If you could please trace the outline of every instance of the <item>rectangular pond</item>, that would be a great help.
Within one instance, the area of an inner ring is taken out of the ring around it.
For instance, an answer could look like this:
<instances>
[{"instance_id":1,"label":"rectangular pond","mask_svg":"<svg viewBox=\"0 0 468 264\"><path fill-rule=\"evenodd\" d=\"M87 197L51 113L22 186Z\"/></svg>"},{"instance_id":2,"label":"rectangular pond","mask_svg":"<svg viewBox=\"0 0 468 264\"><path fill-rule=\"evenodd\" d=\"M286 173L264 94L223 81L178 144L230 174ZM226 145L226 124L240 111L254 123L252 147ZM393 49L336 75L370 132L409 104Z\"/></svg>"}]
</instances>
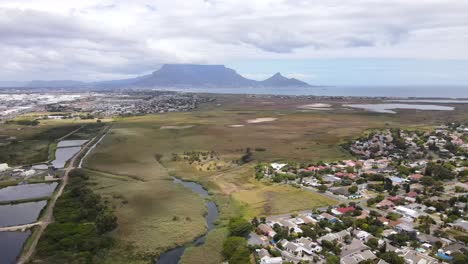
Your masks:
<instances>
[{"instance_id":1,"label":"rectangular pond","mask_svg":"<svg viewBox=\"0 0 468 264\"><path fill-rule=\"evenodd\" d=\"M56 181L51 183L45 183L27 184L23 184L12 186L10 186L0 189L0 202L14 201L17 200L29 199L45 197L50 196L54 191L58 184Z\"/></svg>"},{"instance_id":2,"label":"rectangular pond","mask_svg":"<svg viewBox=\"0 0 468 264\"><path fill-rule=\"evenodd\" d=\"M88 141L86 140L63 140L58 143L57 148L70 147L77 147L82 145Z\"/></svg>"},{"instance_id":3,"label":"rectangular pond","mask_svg":"<svg viewBox=\"0 0 468 264\"><path fill-rule=\"evenodd\" d=\"M14 226L19 225L32 223L36 221L42 209L47 205L47 201L43 201L14 204L0 205L0 227Z\"/></svg>"},{"instance_id":4,"label":"rectangular pond","mask_svg":"<svg viewBox=\"0 0 468 264\"><path fill-rule=\"evenodd\" d=\"M26 231L24 232L0 232L0 264L11 264L15 263L18 256L20 255L23 245L32 232Z\"/></svg>"},{"instance_id":5,"label":"rectangular pond","mask_svg":"<svg viewBox=\"0 0 468 264\"><path fill-rule=\"evenodd\" d=\"M56 160L52 161L52 166L58 169L62 169L65 165L68 160L69 160L76 154L80 151L81 147L79 146L77 147L71 147L57 148L55 154L55 159Z\"/></svg>"}]
</instances>

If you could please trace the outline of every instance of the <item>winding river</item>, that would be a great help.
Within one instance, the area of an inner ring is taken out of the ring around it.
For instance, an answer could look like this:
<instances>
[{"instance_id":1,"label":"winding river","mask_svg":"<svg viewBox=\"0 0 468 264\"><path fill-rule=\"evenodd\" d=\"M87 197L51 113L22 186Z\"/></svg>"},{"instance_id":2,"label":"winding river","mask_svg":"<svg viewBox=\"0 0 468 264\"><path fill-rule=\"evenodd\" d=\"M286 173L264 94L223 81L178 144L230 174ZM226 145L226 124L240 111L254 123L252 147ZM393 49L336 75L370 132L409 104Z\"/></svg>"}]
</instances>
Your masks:
<instances>
[{"instance_id":1,"label":"winding river","mask_svg":"<svg viewBox=\"0 0 468 264\"><path fill-rule=\"evenodd\" d=\"M182 256L186 248L191 245L198 246L202 245L205 241L207 233L214 228L214 221L218 218L219 214L218 208L214 202L207 200L205 204L207 208L207 214L205 215L205 219L208 231L204 234L193 241L187 245L181 246L170 250L160 255L160 256L156 261L157 264L177 264ZM185 187L204 198L208 198L209 194L207 190L203 188L200 184L194 182L184 181L180 179L173 177L174 183L181 184Z\"/></svg>"}]
</instances>

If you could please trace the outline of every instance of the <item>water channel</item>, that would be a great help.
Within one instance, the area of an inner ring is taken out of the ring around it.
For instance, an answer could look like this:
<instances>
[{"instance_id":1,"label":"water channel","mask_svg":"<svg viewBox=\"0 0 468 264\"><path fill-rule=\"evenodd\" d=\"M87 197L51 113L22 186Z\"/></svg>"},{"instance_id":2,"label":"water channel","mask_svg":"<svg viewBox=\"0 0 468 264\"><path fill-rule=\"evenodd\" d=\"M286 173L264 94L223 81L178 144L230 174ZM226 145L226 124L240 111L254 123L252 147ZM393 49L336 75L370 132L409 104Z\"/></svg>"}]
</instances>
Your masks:
<instances>
[{"instance_id":1,"label":"water channel","mask_svg":"<svg viewBox=\"0 0 468 264\"><path fill-rule=\"evenodd\" d=\"M181 246L170 250L160 255L160 256L156 261L157 264L177 264L182 256L186 248L191 245L196 246L202 245L205 241L207 233L214 228L214 223L219 216L219 212L216 204L212 201L207 200L205 204L207 209L207 214L205 215L205 219L208 231L204 234L193 241L187 245ZM181 184L195 193L199 195L203 198L208 198L209 194L207 190L203 188L200 184L194 182L184 181L177 178L173 178L175 184Z\"/></svg>"}]
</instances>

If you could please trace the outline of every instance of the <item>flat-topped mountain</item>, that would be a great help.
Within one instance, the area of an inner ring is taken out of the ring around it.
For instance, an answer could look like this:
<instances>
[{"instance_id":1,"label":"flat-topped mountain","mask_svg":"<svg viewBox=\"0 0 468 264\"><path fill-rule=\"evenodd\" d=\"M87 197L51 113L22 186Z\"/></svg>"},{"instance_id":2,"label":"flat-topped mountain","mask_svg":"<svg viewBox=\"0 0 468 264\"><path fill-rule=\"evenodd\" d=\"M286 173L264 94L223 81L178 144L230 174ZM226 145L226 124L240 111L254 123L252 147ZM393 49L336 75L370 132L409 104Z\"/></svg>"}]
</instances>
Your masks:
<instances>
[{"instance_id":1,"label":"flat-topped mountain","mask_svg":"<svg viewBox=\"0 0 468 264\"><path fill-rule=\"evenodd\" d=\"M137 78L113 81L108 81L96 83L97 86L102 87L190 87L215 87L219 88L228 87L232 88L235 87L307 87L311 85L293 78L287 78L278 73L271 77L263 81L257 81L246 78L239 74L234 70L221 65L207 65L185 64L165 64L158 70L149 75L142 76Z\"/></svg>"},{"instance_id":2,"label":"flat-topped mountain","mask_svg":"<svg viewBox=\"0 0 468 264\"><path fill-rule=\"evenodd\" d=\"M110 89L117 88L121 89L130 88L165 88L178 87L182 88L187 87L211 87L215 88L270 87L280 88L283 87L309 87L310 85L302 81L292 78L287 78L278 73L263 81L257 81L246 78L239 74L234 70L221 65L172 64L165 64L158 70L150 74L134 78L119 80L113 80L89 83L74 81L34 81L26 83L26 87L32 87L57 88L61 87L66 88L97 88Z\"/></svg>"}]
</instances>

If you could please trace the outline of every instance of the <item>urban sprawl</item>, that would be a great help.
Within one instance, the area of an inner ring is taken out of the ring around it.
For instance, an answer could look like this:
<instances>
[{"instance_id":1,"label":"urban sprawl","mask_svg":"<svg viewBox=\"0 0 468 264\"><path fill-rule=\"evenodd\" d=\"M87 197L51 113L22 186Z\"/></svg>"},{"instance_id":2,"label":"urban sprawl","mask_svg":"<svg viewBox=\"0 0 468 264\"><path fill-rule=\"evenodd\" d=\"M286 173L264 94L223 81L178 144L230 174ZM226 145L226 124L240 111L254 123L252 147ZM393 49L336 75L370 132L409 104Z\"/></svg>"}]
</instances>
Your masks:
<instances>
[{"instance_id":1,"label":"urban sprawl","mask_svg":"<svg viewBox=\"0 0 468 264\"><path fill-rule=\"evenodd\" d=\"M257 261L262 264L285 263L338 263L346 264L369 263L399 263L403 264L466 263L468 221L466 216L468 197L468 186L466 182L468 175L467 150L468 126L453 123L428 131L391 129L372 131L345 146L357 159L340 161L331 163L301 164L295 162L281 163L258 163L254 174L257 180L291 185L312 192L320 193L340 201L338 206L318 209L286 215L255 218L251 221L256 231L249 234L248 244L256 248Z\"/></svg>"}]
</instances>

